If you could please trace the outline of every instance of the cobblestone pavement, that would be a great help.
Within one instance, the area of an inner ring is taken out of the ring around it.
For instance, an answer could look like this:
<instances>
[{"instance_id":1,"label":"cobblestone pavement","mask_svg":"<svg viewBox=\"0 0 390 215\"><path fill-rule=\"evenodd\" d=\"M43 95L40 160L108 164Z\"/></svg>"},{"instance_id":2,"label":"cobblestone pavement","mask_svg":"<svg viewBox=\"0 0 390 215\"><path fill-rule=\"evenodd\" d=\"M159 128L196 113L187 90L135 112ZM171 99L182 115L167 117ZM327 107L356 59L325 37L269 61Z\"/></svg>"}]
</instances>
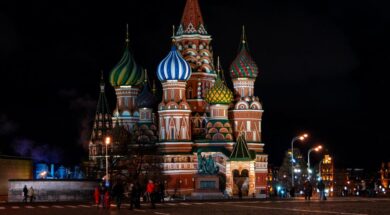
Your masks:
<instances>
[{"instance_id":1,"label":"cobblestone pavement","mask_svg":"<svg viewBox=\"0 0 390 215\"><path fill-rule=\"evenodd\" d=\"M110 209L99 208L94 205L86 203L34 203L30 204L12 203L0 203L0 214L3 215L13 214L17 215L34 214L54 214L58 215L65 214L77 215L100 214L139 214L176 215L183 214L188 215L197 214L206 215L210 214L214 215L225 214L239 214L248 215L257 214L282 215L287 214L291 215L316 214L364 215L390 214L390 199L384 198L334 198L326 201L310 200L312 201L296 200L271 200L217 201L207 201L197 202L193 201L181 202L169 202L162 204L156 204L156 209L150 209L149 204L142 204L142 209L128 210L129 205L125 203L119 211L113 204Z\"/></svg>"}]
</instances>

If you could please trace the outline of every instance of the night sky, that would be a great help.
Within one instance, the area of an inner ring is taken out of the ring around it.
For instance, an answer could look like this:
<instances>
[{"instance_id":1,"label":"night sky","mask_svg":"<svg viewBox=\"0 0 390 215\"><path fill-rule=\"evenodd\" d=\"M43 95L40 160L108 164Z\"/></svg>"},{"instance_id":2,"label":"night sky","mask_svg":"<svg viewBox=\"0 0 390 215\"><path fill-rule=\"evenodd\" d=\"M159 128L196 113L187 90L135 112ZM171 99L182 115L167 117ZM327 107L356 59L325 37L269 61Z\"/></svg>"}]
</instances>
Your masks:
<instances>
[{"instance_id":1,"label":"night sky","mask_svg":"<svg viewBox=\"0 0 390 215\"><path fill-rule=\"evenodd\" d=\"M382 161L390 161L389 113L387 76L390 60L390 22L389 3L378 1L342 1L338 0L318 1L306 0L280 1L242 0L238 1L216 0L199 0L207 30L213 37L212 45L215 57L219 55L226 74L229 66L237 52L242 24L246 26L248 42L253 56L260 69L256 84L256 93L262 102L264 110L263 123L263 138L271 165L279 165L293 137L304 131L310 133L311 139L305 143L296 143L306 155L308 147L320 143L334 156L337 167L359 167L377 169ZM125 36L125 24L129 24L131 49L137 63L155 74L158 63L169 51L171 40L171 26L179 24L185 4L184 0L163 1L95 1L87 3L65 1L56 4L37 1L26 3L16 2L0 4L0 154L28 155L51 162L75 164L88 157L85 148L87 143L98 96L100 69L108 77L109 72L122 56ZM115 96L113 88L107 85L107 94L111 107L115 107ZM313 154L312 161L318 161L320 157Z\"/></svg>"}]
</instances>

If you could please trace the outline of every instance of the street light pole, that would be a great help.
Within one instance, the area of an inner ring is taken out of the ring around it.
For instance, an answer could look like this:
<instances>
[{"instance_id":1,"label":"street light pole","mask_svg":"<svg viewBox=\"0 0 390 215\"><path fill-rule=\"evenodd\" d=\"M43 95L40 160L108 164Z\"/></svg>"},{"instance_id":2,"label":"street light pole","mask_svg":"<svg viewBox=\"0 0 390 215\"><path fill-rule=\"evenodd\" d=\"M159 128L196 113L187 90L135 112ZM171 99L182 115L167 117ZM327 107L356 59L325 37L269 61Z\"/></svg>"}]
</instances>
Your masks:
<instances>
[{"instance_id":1,"label":"street light pole","mask_svg":"<svg viewBox=\"0 0 390 215\"><path fill-rule=\"evenodd\" d=\"M308 150L308 156L307 154L308 158L308 164L307 162L308 170L308 179L312 178L309 176L311 175L310 172L311 171L310 168L310 154L313 150L318 151L323 148L322 147L320 144L320 146L314 147Z\"/></svg>"},{"instance_id":2,"label":"street light pole","mask_svg":"<svg viewBox=\"0 0 390 215\"><path fill-rule=\"evenodd\" d=\"M106 159L106 182L109 182L108 166L108 145L109 145L111 140L110 137L106 137L105 141L106 149L106 157L105 155Z\"/></svg>"},{"instance_id":3,"label":"street light pole","mask_svg":"<svg viewBox=\"0 0 390 215\"><path fill-rule=\"evenodd\" d=\"M302 140L301 141L308 137L308 135L306 134L303 135L294 137L291 142L291 169L292 183L292 187L294 187L294 163L293 146L294 142L298 140Z\"/></svg>"}]
</instances>

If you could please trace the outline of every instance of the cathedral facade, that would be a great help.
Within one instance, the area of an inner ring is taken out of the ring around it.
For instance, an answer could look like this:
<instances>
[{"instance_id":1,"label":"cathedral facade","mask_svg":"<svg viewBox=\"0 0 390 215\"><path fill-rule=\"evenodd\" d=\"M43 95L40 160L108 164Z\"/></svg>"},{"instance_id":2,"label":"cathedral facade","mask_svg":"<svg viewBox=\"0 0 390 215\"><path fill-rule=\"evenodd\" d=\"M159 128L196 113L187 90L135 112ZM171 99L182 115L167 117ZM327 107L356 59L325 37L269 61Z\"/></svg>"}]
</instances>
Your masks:
<instances>
[{"instance_id":1,"label":"cathedral facade","mask_svg":"<svg viewBox=\"0 0 390 215\"><path fill-rule=\"evenodd\" d=\"M172 37L172 45L166 56L157 67L156 75L162 86L162 98L155 98L155 87L150 87L147 72L138 65L129 49L129 40L127 34L125 51L119 62L112 70L109 77L110 83L115 89L117 99L116 106L113 112L109 110L104 92L104 82L101 83L101 90L89 150L90 161L95 165L104 168L104 139L110 132L120 126L128 131L141 128L152 131L148 137L155 140L162 157L162 173L168 177L164 182L168 193L177 192L181 195L190 195L195 189L195 178L199 171L199 158L208 157L213 159L217 167L222 189L231 195L236 195L240 188L244 195L265 194L267 173L268 156L263 151L264 144L261 138L261 124L263 109L258 97L254 95L255 82L258 75L258 68L250 54L246 37L243 27L239 50L229 68L230 77L233 83L233 90L229 89L225 82L225 76L220 64L219 58L215 59L211 44L212 39L205 27L198 0L187 0L182 18L177 30Z\"/></svg>"}]
</instances>

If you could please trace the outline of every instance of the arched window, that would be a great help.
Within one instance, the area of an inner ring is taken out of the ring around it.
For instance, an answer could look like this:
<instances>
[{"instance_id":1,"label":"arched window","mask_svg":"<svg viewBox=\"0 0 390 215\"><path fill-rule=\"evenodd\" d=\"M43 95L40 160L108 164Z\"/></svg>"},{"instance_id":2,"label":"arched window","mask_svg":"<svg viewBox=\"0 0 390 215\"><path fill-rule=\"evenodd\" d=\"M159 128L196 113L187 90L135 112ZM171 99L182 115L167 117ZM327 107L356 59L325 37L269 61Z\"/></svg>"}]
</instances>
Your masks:
<instances>
[{"instance_id":1,"label":"arched window","mask_svg":"<svg viewBox=\"0 0 390 215\"><path fill-rule=\"evenodd\" d=\"M249 171L246 169L245 169L241 171L241 177L248 177L249 175Z\"/></svg>"}]
</instances>

